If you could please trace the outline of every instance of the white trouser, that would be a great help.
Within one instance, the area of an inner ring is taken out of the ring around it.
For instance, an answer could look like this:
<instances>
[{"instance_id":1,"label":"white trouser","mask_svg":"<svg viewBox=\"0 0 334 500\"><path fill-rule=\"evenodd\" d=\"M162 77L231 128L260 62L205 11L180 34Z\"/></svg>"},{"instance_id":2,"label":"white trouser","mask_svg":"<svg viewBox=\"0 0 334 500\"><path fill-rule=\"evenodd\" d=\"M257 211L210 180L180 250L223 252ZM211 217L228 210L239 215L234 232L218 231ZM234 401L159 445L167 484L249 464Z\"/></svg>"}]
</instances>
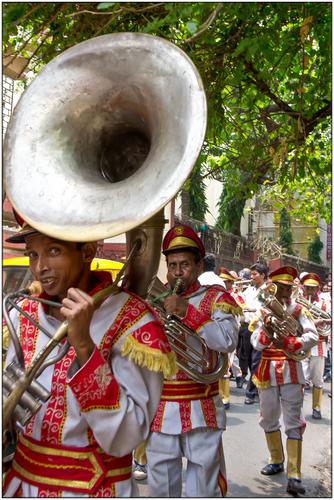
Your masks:
<instances>
[{"instance_id":1,"label":"white trouser","mask_svg":"<svg viewBox=\"0 0 334 500\"><path fill-rule=\"evenodd\" d=\"M305 377L308 383L312 382L313 387L322 388L323 386L323 377L325 362L325 357L321 356L311 356L302 361L303 369ZM309 375L306 378L306 372Z\"/></svg>"},{"instance_id":2,"label":"white trouser","mask_svg":"<svg viewBox=\"0 0 334 500\"><path fill-rule=\"evenodd\" d=\"M148 477L149 497L181 497L182 491L182 457L187 457L185 492L185 497L222 497L222 492L218 483L218 477L221 473L226 480L225 463L222 442L222 429L215 430L204 428L199 428L180 435L171 435L153 432L148 438L146 451L148 464Z\"/></svg>"},{"instance_id":3,"label":"white trouser","mask_svg":"<svg viewBox=\"0 0 334 500\"><path fill-rule=\"evenodd\" d=\"M235 350L233 353L233 357L231 361L231 369L234 377L242 377L242 372L239 365L239 360L237 356Z\"/></svg>"},{"instance_id":4,"label":"white trouser","mask_svg":"<svg viewBox=\"0 0 334 500\"><path fill-rule=\"evenodd\" d=\"M280 426L279 418L282 410L283 416L283 420L285 428L285 432L288 438L297 439L301 439L303 433L306 425L302 410L303 402L303 387L299 384L285 384L263 389L259 389L260 411L260 418L259 423L265 432L273 432L279 430Z\"/></svg>"}]
</instances>

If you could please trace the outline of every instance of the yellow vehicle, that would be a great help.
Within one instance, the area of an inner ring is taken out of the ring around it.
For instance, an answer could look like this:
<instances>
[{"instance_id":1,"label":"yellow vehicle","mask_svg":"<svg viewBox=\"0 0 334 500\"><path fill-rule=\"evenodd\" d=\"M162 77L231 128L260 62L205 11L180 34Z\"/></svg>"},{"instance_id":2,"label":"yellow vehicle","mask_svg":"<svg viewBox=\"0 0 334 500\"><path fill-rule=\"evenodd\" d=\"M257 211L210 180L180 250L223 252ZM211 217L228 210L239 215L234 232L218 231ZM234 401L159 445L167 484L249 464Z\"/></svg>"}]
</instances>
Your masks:
<instances>
[{"instance_id":1,"label":"yellow vehicle","mask_svg":"<svg viewBox=\"0 0 334 500\"><path fill-rule=\"evenodd\" d=\"M29 269L29 258L25 255L20 257L15 257L3 259L2 266L2 289L4 295L11 292L25 288L33 279L32 275ZM98 258L94 258L91 265L91 270L104 270L110 272L115 280L118 273L123 266L123 264L116 261Z\"/></svg>"}]
</instances>

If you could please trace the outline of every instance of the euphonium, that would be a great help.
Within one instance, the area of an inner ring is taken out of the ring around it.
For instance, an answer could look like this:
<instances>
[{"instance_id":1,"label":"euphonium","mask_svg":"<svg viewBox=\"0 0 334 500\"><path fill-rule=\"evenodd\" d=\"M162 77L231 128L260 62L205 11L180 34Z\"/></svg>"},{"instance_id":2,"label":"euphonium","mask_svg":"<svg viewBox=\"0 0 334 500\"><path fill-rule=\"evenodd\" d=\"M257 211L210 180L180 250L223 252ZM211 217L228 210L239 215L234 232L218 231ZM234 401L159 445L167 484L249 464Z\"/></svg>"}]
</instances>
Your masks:
<instances>
[{"instance_id":1,"label":"euphonium","mask_svg":"<svg viewBox=\"0 0 334 500\"><path fill-rule=\"evenodd\" d=\"M6 132L3 154L5 192L16 211L34 228L52 237L69 241L97 241L126 232L127 238L135 252L127 271L127 285L130 290L144 297L158 269L164 223L163 208L177 193L190 173L201 149L206 127L206 98L201 78L189 57L175 45L161 38L139 33L118 33L94 38L70 48L47 64L22 95L14 111ZM15 409L22 401L24 390L31 386L31 372L38 372L40 368L28 369L20 365L15 382L9 380L5 397L6 419L10 419ZM48 363L48 350L42 355ZM60 336L66 336L65 324Z\"/></svg>"},{"instance_id":2,"label":"euphonium","mask_svg":"<svg viewBox=\"0 0 334 500\"><path fill-rule=\"evenodd\" d=\"M265 330L269 339L275 344L275 340L279 340L283 337L290 336L298 337L302 335L302 330L301 326L297 320L286 311L286 306L280 303L275 296L277 289L276 285L271 283L263 285L260 288L257 297L259 300L269 312L266 312L262 319L264 323L270 319L271 321L271 327L274 332L273 336L266 328ZM289 357L297 361L300 361L304 359L308 356L309 352L301 351L298 354L287 351L279 347Z\"/></svg>"},{"instance_id":3,"label":"euphonium","mask_svg":"<svg viewBox=\"0 0 334 500\"><path fill-rule=\"evenodd\" d=\"M228 364L228 355L225 353L219 353L208 348L204 340L190 328L182 323L182 321L175 315L168 315L165 311L161 299L170 293L177 294L179 288L182 284L182 278L177 280L173 291L167 290L158 278L156 278L149 292L148 300L156 311L160 319L164 325L164 330L172 348L176 355L176 361L179 368L181 369L193 380L200 383L209 384L221 379L226 372Z\"/></svg>"},{"instance_id":4,"label":"euphonium","mask_svg":"<svg viewBox=\"0 0 334 500\"><path fill-rule=\"evenodd\" d=\"M331 320L331 315L325 311L322 310L314 304L310 303L304 296L298 295L295 299L296 302L306 308L310 313L314 321L315 320L327 320L325 321ZM324 323L323 326L317 326L318 333L324 337L328 337L331 331L331 323Z\"/></svg>"}]
</instances>

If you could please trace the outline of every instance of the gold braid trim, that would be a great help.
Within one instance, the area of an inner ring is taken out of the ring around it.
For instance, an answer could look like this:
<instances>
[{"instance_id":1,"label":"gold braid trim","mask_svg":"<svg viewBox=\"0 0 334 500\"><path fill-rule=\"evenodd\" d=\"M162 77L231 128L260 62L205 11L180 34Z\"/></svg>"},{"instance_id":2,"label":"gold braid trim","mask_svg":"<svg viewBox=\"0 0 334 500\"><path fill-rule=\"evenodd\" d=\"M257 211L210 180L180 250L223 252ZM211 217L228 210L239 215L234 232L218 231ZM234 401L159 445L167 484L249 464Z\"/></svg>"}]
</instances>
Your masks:
<instances>
[{"instance_id":1,"label":"gold braid trim","mask_svg":"<svg viewBox=\"0 0 334 500\"><path fill-rule=\"evenodd\" d=\"M142 367L145 367L154 372L162 372L165 378L169 378L176 374L177 370L175 353L172 352L164 354L158 349L152 348L144 345L139 342L130 335L128 335L121 349L122 356L127 356L138 365Z\"/></svg>"},{"instance_id":2,"label":"gold braid trim","mask_svg":"<svg viewBox=\"0 0 334 500\"><path fill-rule=\"evenodd\" d=\"M215 303L213 306L213 311L217 310L221 310L226 313L230 313L235 316L243 314L242 313L242 309L238 306L236 307L226 303Z\"/></svg>"},{"instance_id":3,"label":"gold braid trim","mask_svg":"<svg viewBox=\"0 0 334 500\"><path fill-rule=\"evenodd\" d=\"M262 389L266 389L272 386L270 380L265 381L261 381L257 378L255 374L252 376L252 380L254 384L255 384L257 388Z\"/></svg>"}]
</instances>

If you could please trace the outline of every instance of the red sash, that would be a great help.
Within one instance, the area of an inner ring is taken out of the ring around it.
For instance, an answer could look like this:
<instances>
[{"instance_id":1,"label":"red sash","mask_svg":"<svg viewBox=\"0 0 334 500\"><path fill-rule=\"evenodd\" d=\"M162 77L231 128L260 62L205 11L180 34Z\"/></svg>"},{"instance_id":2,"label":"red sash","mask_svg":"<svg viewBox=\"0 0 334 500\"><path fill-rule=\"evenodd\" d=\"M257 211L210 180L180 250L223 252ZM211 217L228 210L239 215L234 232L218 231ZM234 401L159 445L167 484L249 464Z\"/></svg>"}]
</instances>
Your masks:
<instances>
[{"instance_id":1,"label":"red sash","mask_svg":"<svg viewBox=\"0 0 334 500\"><path fill-rule=\"evenodd\" d=\"M199 383L189 380L176 380L172 381L164 382L161 398L162 401L169 401L180 402L186 400L197 400L211 397L216 396L219 392L218 382L210 384L203 384Z\"/></svg>"},{"instance_id":2,"label":"red sash","mask_svg":"<svg viewBox=\"0 0 334 500\"><path fill-rule=\"evenodd\" d=\"M90 446L81 448L57 445L44 444L26 435L20 435L12 466L14 474L24 481L36 486L56 490L62 490L93 494L99 487L104 479L108 478L112 482L123 481L131 478L132 453L121 458L109 456L98 447Z\"/></svg>"}]
</instances>

